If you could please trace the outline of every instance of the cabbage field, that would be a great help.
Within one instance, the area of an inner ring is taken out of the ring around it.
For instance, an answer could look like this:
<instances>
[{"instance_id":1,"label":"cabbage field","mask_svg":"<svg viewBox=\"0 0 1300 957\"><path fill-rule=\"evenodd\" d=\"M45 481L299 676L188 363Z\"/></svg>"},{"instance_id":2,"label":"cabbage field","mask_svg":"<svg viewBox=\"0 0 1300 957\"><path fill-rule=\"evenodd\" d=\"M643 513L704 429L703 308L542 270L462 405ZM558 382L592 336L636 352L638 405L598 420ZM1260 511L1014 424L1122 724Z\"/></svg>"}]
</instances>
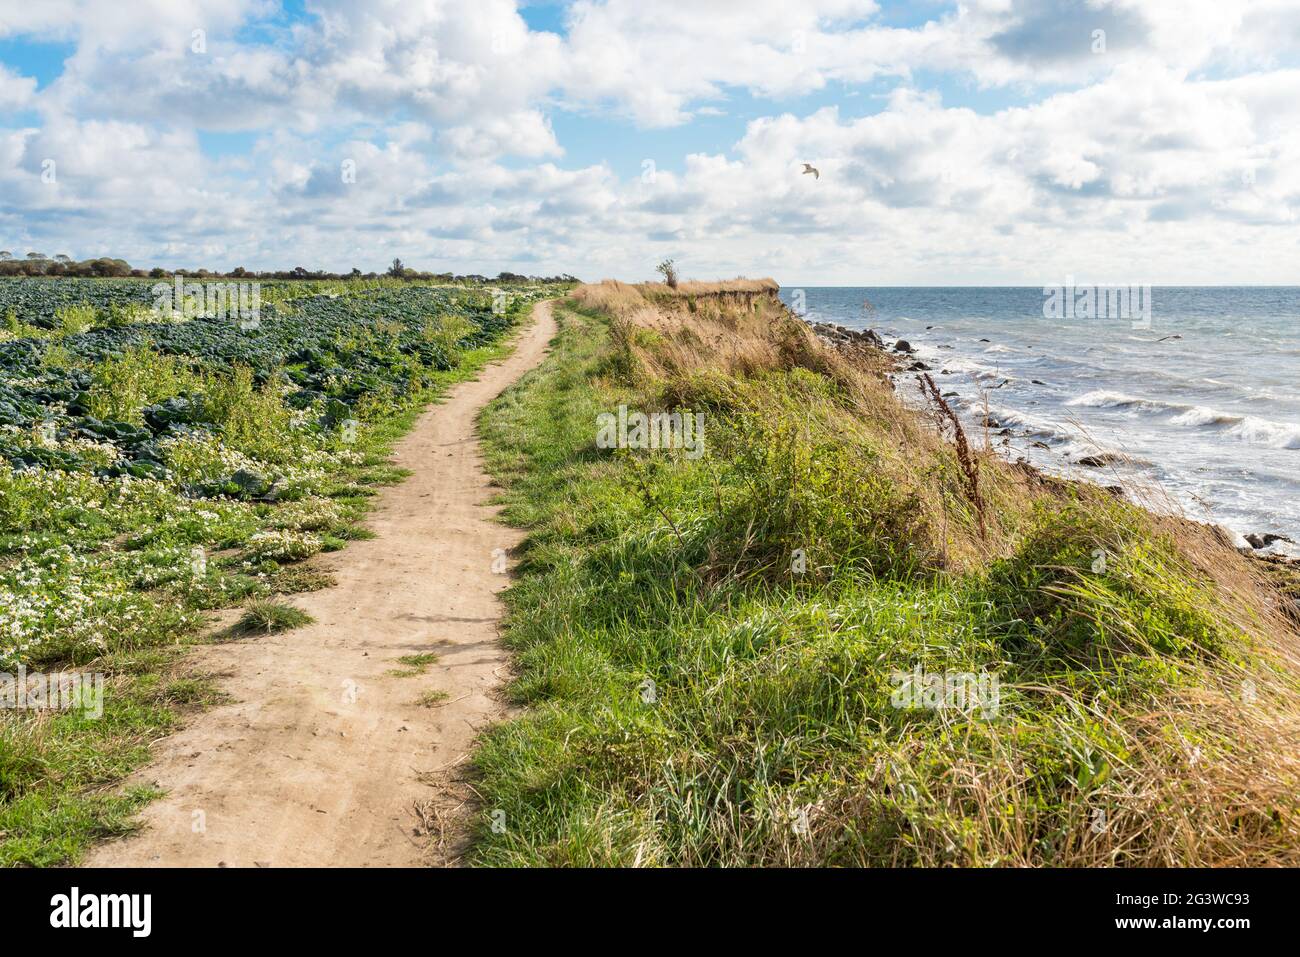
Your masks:
<instances>
[{"instance_id":1,"label":"cabbage field","mask_svg":"<svg viewBox=\"0 0 1300 957\"><path fill-rule=\"evenodd\" d=\"M92 836L113 831L143 796L106 793L97 787L116 780L141 758L142 741L174 722L178 707L208 694L201 682L171 673L174 649L204 628L207 611L328 585L326 577L299 562L366 533L358 523L378 485L401 478L387 463L387 449L436 393L501 351L501 339L536 300L557 291L540 283L494 289L377 283L287 284L265 297L254 329L231 318L180 318L152 313L154 281L0 279L0 594L0 672L89 670L108 676L103 715L0 709L0 864L69 861Z\"/></svg>"},{"instance_id":2,"label":"cabbage field","mask_svg":"<svg viewBox=\"0 0 1300 957\"><path fill-rule=\"evenodd\" d=\"M59 311L68 307L89 306L104 314L110 314L112 310L136 306L147 307L155 300L150 288L156 283L150 280L55 279L15 278L0 282L0 316L12 327L13 320L19 320L41 328L53 328Z\"/></svg>"}]
</instances>

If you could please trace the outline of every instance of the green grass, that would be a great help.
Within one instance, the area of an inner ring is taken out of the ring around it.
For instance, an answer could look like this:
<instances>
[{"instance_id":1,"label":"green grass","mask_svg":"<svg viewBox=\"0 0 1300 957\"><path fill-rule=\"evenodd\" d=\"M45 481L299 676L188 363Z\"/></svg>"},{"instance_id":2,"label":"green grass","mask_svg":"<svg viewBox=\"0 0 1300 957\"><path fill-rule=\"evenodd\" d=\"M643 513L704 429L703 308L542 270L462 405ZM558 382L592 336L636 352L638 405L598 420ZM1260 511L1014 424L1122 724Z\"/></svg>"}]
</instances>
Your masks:
<instances>
[{"instance_id":1,"label":"green grass","mask_svg":"<svg viewBox=\"0 0 1300 957\"><path fill-rule=\"evenodd\" d=\"M837 424L848 407L854 422L870 422L871 410L853 411L836 383L802 367L668 382L630 362L599 315L566 308L556 349L546 363L488 407L481 419L489 466L503 486L504 520L530 530L509 602L507 638L520 670L510 692L526 713L486 733L477 756L484 815L474 852L477 863L497 866L1004 865L1296 863L1297 769L1275 720L1296 713L1295 676L1258 649L1261 618L1223 593L1174 532L1101 492L1053 485L1006 519L990 556L945 566L936 529L973 526L967 503L945 496L938 514L926 493L951 467L950 452L897 446L876 425L848 436ZM595 417L621 404L660 409L668 393L709 409L706 456L597 451ZM893 675L917 670L998 678L997 711L897 707ZM1017 501L1011 473L986 464L986 494L999 501ZM1246 676L1271 690L1244 706L1238 690ZM811 414L811 429L787 428L791 404ZM512 825L495 833L486 822L498 808ZM806 572L796 573L795 549L806 554Z\"/></svg>"},{"instance_id":2,"label":"green grass","mask_svg":"<svg viewBox=\"0 0 1300 957\"><path fill-rule=\"evenodd\" d=\"M329 572L304 566L291 566L279 569L268 581L269 586L274 593L285 594L307 593L333 587L337 582L336 578Z\"/></svg>"},{"instance_id":3,"label":"green grass","mask_svg":"<svg viewBox=\"0 0 1300 957\"><path fill-rule=\"evenodd\" d=\"M430 666L439 660L439 656L434 653L418 653L398 657L397 662L405 667L398 669L391 669L388 674L395 677L412 677L425 674Z\"/></svg>"},{"instance_id":4,"label":"green grass","mask_svg":"<svg viewBox=\"0 0 1300 957\"><path fill-rule=\"evenodd\" d=\"M184 672L177 648L116 653L92 664L106 675L103 717L96 719L73 712L51 714L34 720L17 713L0 713L0 866L49 866L75 860L96 841L129 832L132 818L157 792L141 786L120 791L112 786L148 758L148 742L178 726L185 716L220 699L210 679Z\"/></svg>"},{"instance_id":5,"label":"green grass","mask_svg":"<svg viewBox=\"0 0 1300 957\"><path fill-rule=\"evenodd\" d=\"M258 600L249 604L236 624L235 629L237 633L249 633L272 634L287 631L313 623L314 619L304 611L288 604L269 600Z\"/></svg>"}]
</instances>

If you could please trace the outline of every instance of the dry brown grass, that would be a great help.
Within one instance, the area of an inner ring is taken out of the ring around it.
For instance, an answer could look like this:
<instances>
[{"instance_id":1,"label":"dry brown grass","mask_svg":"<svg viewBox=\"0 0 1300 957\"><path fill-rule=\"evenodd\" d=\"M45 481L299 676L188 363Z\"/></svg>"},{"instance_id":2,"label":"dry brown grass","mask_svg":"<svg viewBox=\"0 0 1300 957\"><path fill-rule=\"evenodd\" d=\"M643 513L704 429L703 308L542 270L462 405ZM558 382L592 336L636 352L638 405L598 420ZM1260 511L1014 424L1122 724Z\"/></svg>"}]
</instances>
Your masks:
<instances>
[{"instance_id":1,"label":"dry brown grass","mask_svg":"<svg viewBox=\"0 0 1300 957\"><path fill-rule=\"evenodd\" d=\"M1035 499L1055 487L1036 473L1012 466L992 452L971 452L964 466L956 448L943 439L937 418L929 422L899 401L886 374L894 368L894 359L866 346L841 350L826 343L781 303L775 281L740 279L714 283L684 283L675 291L660 283L630 284L609 280L576 288L573 298L582 306L611 316L611 336L626 360L620 364L668 405L693 406L712 390L759 377L768 372L805 369L831 380L839 395L834 405L809 406L805 414L816 417L819 430L836 434L842 441L872 448L898 483L915 489L933 534L930 550L934 566L956 571L999 555ZM984 485L992 488L987 501L970 499L972 467L995 473ZM918 460L938 462L938 467L918 482L915 465Z\"/></svg>"},{"instance_id":2,"label":"dry brown grass","mask_svg":"<svg viewBox=\"0 0 1300 957\"><path fill-rule=\"evenodd\" d=\"M610 279L597 283L580 285L573 291L573 297L583 305L613 313L622 302L650 299L687 299L691 297L739 294L768 294L775 296L781 286L771 278L751 279L739 277L734 279L714 282L691 281L681 282L675 290L664 283L655 282L632 284Z\"/></svg>"},{"instance_id":3,"label":"dry brown grass","mask_svg":"<svg viewBox=\"0 0 1300 957\"><path fill-rule=\"evenodd\" d=\"M1072 818L1053 849L1053 865L1076 867L1247 867L1300 865L1300 832L1294 788L1300 777L1300 755L1294 745L1300 732L1300 717L1273 704L1247 707L1229 693L1187 690L1143 711L1091 710L1079 716L1122 747L1123 760L1109 769L1107 783L1074 806ZM1044 783L1019 728L994 728L983 753L953 759L939 787L916 768L919 747L872 755L865 780L812 810L809 839L790 838L772 847L770 863L795 866L816 865L835 858L845 832L887 817L891 791L918 789L929 794L929 819L908 821L915 840L891 844L888 858L874 853L841 862L869 866L1040 866L1044 850L1038 843L1047 827L1060 827L1041 805ZM943 721L955 744L970 731L963 720ZM1046 686L1038 690L1068 700L1068 693ZM1062 720L1062 742L1074 733Z\"/></svg>"}]
</instances>

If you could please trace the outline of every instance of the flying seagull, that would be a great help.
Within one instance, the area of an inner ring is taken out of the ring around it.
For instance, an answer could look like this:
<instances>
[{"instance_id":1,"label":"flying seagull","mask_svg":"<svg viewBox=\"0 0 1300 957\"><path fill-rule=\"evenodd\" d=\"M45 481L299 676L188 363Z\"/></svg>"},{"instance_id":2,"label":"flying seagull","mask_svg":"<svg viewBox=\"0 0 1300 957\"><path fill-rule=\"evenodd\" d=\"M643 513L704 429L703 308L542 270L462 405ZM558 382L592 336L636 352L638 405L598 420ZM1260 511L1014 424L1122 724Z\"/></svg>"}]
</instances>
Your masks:
<instances>
[{"instance_id":1,"label":"flying seagull","mask_svg":"<svg viewBox=\"0 0 1300 957\"><path fill-rule=\"evenodd\" d=\"M804 168L802 172L805 175L810 173L813 174L815 178L819 180L820 176L819 170L808 163L804 163Z\"/></svg>"}]
</instances>

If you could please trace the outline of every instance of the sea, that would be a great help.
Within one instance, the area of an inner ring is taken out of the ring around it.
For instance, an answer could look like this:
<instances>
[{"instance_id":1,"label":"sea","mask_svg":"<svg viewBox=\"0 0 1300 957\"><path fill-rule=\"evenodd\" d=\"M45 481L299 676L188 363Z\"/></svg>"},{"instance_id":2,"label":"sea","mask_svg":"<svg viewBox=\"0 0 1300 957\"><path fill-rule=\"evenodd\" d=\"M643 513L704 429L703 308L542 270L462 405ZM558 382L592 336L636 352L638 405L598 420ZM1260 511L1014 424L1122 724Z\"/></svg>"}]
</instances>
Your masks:
<instances>
[{"instance_id":1,"label":"sea","mask_svg":"<svg viewBox=\"0 0 1300 957\"><path fill-rule=\"evenodd\" d=\"M1091 287L824 287L787 285L780 294L787 305L806 319L877 331L890 347L902 338L916 351L904 366L921 361L962 418L977 445L988 444L1011 459L1023 458L1048 471L1107 485L1118 485L1148 506L1224 526L1245 546L1245 535L1284 535L1266 550L1300 557L1300 286L1095 288ZM900 375L897 387L906 400L920 403L915 373ZM1100 456L1108 464L1092 468L1079 461Z\"/></svg>"}]
</instances>

